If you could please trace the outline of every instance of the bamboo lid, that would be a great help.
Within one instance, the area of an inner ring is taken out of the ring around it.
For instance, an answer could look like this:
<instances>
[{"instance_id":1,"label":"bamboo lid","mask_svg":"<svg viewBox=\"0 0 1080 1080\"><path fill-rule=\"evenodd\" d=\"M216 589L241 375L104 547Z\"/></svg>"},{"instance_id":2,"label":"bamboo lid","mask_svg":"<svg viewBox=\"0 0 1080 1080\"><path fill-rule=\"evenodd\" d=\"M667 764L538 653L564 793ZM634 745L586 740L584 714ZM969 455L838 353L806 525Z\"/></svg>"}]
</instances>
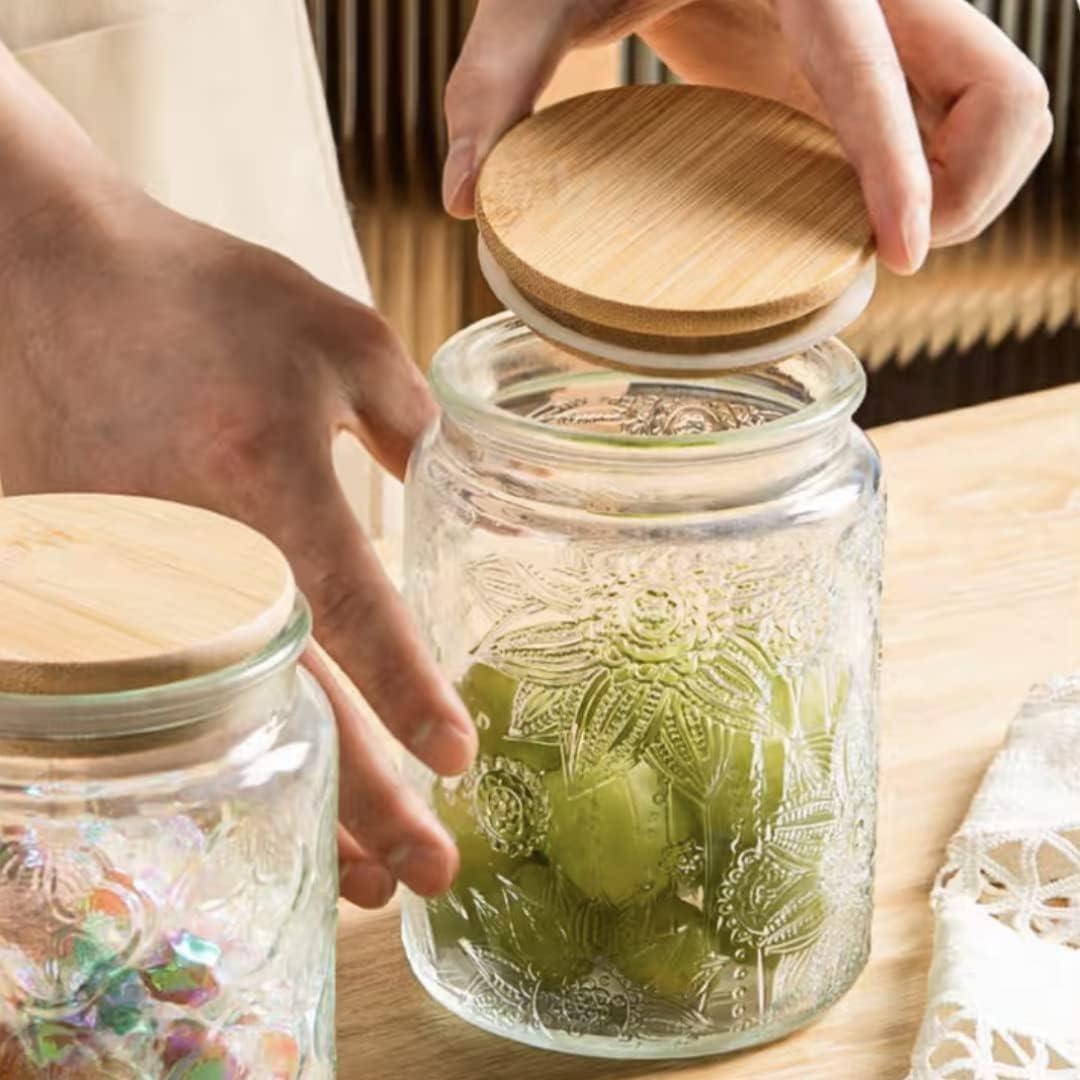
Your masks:
<instances>
[{"instance_id":1,"label":"bamboo lid","mask_svg":"<svg viewBox=\"0 0 1080 1080\"><path fill-rule=\"evenodd\" d=\"M297 594L288 561L272 543L245 525L207 511L146 498L89 494L2 497L0 510L0 692L40 694L96 693L150 687L221 669L260 651L283 629L293 609Z\"/></svg>"},{"instance_id":2,"label":"bamboo lid","mask_svg":"<svg viewBox=\"0 0 1080 1080\"><path fill-rule=\"evenodd\" d=\"M533 318L640 353L699 354L745 352L801 332L838 306L850 321L855 290L864 305L872 288L873 240L857 176L828 128L779 103L723 89L678 85L620 87L563 101L519 123L498 143L483 167L476 197L483 263L503 301L517 299Z\"/></svg>"}]
</instances>

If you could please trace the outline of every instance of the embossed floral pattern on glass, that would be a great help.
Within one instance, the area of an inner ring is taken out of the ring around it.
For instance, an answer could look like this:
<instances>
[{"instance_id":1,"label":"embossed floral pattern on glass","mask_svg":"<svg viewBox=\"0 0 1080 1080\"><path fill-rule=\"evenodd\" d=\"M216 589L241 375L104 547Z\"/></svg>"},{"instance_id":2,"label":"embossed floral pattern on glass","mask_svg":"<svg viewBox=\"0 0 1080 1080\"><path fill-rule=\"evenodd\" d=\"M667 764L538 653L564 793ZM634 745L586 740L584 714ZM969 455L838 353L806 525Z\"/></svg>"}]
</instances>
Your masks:
<instances>
[{"instance_id":1,"label":"embossed floral pattern on glass","mask_svg":"<svg viewBox=\"0 0 1080 1080\"><path fill-rule=\"evenodd\" d=\"M699 457L691 474L676 457L695 437L768 428L813 398L787 370L760 377L761 395L746 377L700 387L601 374L579 386L580 363L568 361L562 388L548 346L521 344L503 372L495 359L486 373L502 406L535 424L617 440L671 438L670 497L661 470L602 467L614 456L588 461L589 445L571 444L562 459L535 427L513 431L513 448L502 450L496 430L447 428L414 462L409 490L413 542L408 565L411 603L441 663L451 675L480 733L480 757L467 776L446 782L416 775L461 850L461 871L451 892L433 901L406 900L405 941L414 970L435 997L476 1024L536 1045L606 1056L672 1056L728 1050L782 1034L814 1016L848 987L865 963L869 943L875 815L877 623L883 504L864 439L845 446L846 413L831 444L838 467L806 483L797 452L784 459L794 496L776 483L745 509L722 493L732 469L767 470L768 441L756 442L751 466ZM485 356L474 355L469 370L484 370ZM537 377L527 378L535 349Z\"/></svg>"},{"instance_id":2,"label":"embossed floral pattern on glass","mask_svg":"<svg viewBox=\"0 0 1080 1080\"><path fill-rule=\"evenodd\" d=\"M336 854L335 849L335 753L326 718L309 694L303 694L293 712L267 718L259 733L262 753L239 770L227 760L197 769L117 779L44 783L0 797L0 1075L6 1079L107 1077L122 1080L319 1080L332 1076Z\"/></svg>"},{"instance_id":3,"label":"embossed floral pattern on glass","mask_svg":"<svg viewBox=\"0 0 1080 1080\"><path fill-rule=\"evenodd\" d=\"M874 775L847 659L830 654L829 576L799 567L762 577L747 565L720 579L705 560L599 554L548 568L489 558L466 568L477 602L496 617L458 686L481 733L481 757L463 781L439 785L434 804L462 846L462 871L452 893L430 904L429 960L454 972L473 971L462 991L495 1022L630 1040L646 1030L684 1039L759 1025L800 995L798 972L809 966L817 979L842 979L857 957L849 954L853 918L864 923L870 885Z\"/></svg>"}]
</instances>

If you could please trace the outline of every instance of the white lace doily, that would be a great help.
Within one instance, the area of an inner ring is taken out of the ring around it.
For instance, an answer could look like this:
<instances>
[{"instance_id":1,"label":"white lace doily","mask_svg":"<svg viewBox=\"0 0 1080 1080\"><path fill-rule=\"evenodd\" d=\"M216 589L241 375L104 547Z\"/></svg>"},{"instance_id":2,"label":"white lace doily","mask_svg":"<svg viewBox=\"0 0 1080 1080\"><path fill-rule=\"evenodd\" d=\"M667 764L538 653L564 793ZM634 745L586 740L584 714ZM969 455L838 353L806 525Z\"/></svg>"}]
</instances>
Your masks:
<instances>
[{"instance_id":1,"label":"white lace doily","mask_svg":"<svg viewBox=\"0 0 1080 1080\"><path fill-rule=\"evenodd\" d=\"M1006 743L990 766L963 825L949 845L947 859L934 887L935 943L929 982L929 1001L913 1057L909 1080L1080 1080L1080 673L1034 690L1010 730Z\"/></svg>"}]
</instances>

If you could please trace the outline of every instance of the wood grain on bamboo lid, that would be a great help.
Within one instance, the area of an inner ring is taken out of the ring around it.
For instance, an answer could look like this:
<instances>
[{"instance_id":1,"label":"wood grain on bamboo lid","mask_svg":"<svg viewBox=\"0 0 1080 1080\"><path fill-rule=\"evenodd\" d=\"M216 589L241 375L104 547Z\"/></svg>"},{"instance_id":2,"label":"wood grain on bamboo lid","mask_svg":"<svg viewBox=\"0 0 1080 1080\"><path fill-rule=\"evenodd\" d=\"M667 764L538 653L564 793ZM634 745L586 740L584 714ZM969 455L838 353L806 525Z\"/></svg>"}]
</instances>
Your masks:
<instances>
[{"instance_id":1,"label":"wood grain on bamboo lid","mask_svg":"<svg viewBox=\"0 0 1080 1080\"><path fill-rule=\"evenodd\" d=\"M721 89L678 85L620 87L567 100L525 119L502 138L485 163L478 186L477 215L483 244L516 288L536 309L593 334L719 338L789 326L841 297L873 257L872 235L857 176L831 132L814 120L775 102Z\"/></svg>"},{"instance_id":2,"label":"wood grain on bamboo lid","mask_svg":"<svg viewBox=\"0 0 1080 1080\"><path fill-rule=\"evenodd\" d=\"M261 650L286 626L297 595L288 561L272 543L247 526L208 511L145 498L87 494L66 494L0 498L0 692L51 694L97 693L158 685L224 668Z\"/></svg>"}]
</instances>

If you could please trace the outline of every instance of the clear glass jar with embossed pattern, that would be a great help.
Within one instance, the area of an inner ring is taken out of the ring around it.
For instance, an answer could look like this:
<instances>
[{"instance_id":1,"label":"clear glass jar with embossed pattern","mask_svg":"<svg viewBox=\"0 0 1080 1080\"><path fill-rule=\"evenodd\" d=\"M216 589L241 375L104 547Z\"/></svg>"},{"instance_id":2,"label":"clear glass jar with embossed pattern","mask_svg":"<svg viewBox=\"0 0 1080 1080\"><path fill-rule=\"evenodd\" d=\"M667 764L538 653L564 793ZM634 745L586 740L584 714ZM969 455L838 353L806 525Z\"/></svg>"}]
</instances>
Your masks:
<instances>
[{"instance_id":1,"label":"clear glass jar with embossed pattern","mask_svg":"<svg viewBox=\"0 0 1080 1080\"><path fill-rule=\"evenodd\" d=\"M460 332L436 356L431 375L443 417L414 455L408 485L407 578L411 604L441 665L452 676L480 731L480 758L469 774L451 782L413 774L461 848L461 870L452 891L435 901L406 899L403 936L414 972L436 1000L480 1027L545 1048L609 1057L693 1056L726 1051L776 1038L811 1020L847 990L865 965L870 937L876 793L878 630L883 494L877 454L851 420L866 385L859 361L836 339L769 365L719 376L675 379L609 370L559 350L507 314Z\"/></svg>"},{"instance_id":2,"label":"clear glass jar with embossed pattern","mask_svg":"<svg viewBox=\"0 0 1080 1080\"><path fill-rule=\"evenodd\" d=\"M311 631L307 605L300 599L283 629L259 652L225 669L142 689L78 695L0 694L0 1076L13 1080L51 1077L122 1080L327 1080L334 1075L334 970L337 886L336 839L337 742L330 709L321 691L297 663Z\"/></svg>"}]
</instances>

